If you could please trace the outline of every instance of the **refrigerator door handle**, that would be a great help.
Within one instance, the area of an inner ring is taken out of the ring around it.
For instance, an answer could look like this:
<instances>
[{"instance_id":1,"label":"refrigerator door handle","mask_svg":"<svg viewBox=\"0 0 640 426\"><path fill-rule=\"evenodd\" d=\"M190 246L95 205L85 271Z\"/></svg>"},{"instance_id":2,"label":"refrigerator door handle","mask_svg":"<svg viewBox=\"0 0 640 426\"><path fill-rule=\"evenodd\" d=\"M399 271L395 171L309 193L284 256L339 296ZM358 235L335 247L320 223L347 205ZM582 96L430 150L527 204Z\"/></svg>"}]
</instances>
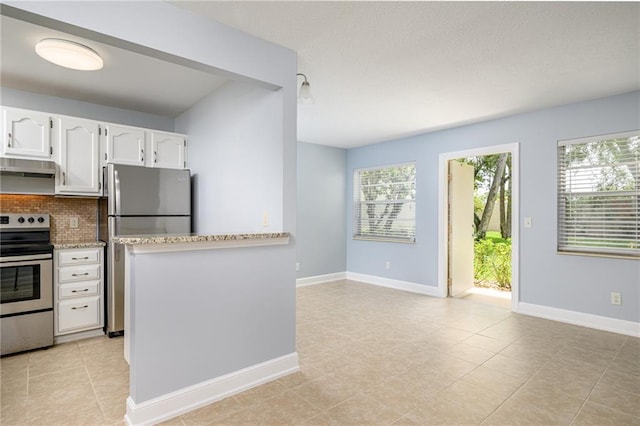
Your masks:
<instances>
[{"instance_id":1,"label":"refrigerator door handle","mask_svg":"<svg viewBox=\"0 0 640 426\"><path fill-rule=\"evenodd\" d=\"M120 203L118 202L120 197L120 181L119 177L118 170L114 170L113 172L114 178L113 202L114 208L114 214L116 215L120 215Z\"/></svg>"}]
</instances>

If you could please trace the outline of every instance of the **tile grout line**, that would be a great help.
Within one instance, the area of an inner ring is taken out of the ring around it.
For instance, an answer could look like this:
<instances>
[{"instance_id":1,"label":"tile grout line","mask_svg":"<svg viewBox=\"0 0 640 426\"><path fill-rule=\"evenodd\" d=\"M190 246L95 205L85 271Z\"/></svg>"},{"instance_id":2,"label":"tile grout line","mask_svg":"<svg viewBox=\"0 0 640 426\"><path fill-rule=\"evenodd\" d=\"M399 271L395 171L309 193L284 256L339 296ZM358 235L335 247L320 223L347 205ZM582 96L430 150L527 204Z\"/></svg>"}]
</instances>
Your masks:
<instances>
[{"instance_id":1,"label":"tile grout line","mask_svg":"<svg viewBox=\"0 0 640 426\"><path fill-rule=\"evenodd\" d=\"M573 425L576 419L582 411L587 403L591 395L606 373L609 369L612 362L617 357L621 350L628 341L629 337L626 337L624 341L620 346L614 355L608 363L607 366L600 375L598 379L594 384L580 407L574 415L568 425ZM613 408L607 407L611 409Z\"/></svg>"},{"instance_id":2,"label":"tile grout line","mask_svg":"<svg viewBox=\"0 0 640 426\"><path fill-rule=\"evenodd\" d=\"M26 421L29 422L30 406L29 402L30 392L30 373L31 353L27 358L27 381L26 385L27 389L25 405L26 405Z\"/></svg>"},{"instance_id":3,"label":"tile grout line","mask_svg":"<svg viewBox=\"0 0 640 426\"><path fill-rule=\"evenodd\" d=\"M520 390L530 382L538 373L545 366L550 362L553 357L552 356L543 363L530 375L528 379L527 379L519 386L493 410L484 418L482 422L480 422L479 426L485 424L486 421L497 411L508 401ZM520 338L525 337L533 333L534 332L531 331L525 335ZM495 354L498 355L498 353Z\"/></svg>"},{"instance_id":4,"label":"tile grout line","mask_svg":"<svg viewBox=\"0 0 640 426\"><path fill-rule=\"evenodd\" d=\"M80 353L81 358L83 362L83 366L89 380L90 385L97 405L103 420L103 424L107 426L106 418L105 414L99 399L96 392L94 382L91 376L87 367L87 360L82 350L80 345L76 342L76 344Z\"/></svg>"}]
</instances>

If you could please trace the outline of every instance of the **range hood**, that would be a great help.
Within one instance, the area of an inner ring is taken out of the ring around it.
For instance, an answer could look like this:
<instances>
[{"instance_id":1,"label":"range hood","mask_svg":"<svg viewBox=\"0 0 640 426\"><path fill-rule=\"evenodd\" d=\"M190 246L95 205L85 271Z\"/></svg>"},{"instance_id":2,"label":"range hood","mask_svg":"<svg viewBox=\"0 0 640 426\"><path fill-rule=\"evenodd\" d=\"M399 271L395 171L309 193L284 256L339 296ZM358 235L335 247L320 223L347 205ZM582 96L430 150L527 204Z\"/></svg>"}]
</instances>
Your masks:
<instances>
[{"instance_id":1,"label":"range hood","mask_svg":"<svg viewBox=\"0 0 640 426\"><path fill-rule=\"evenodd\" d=\"M7 173L26 175L35 175L35 177L53 177L55 174L55 163L51 161L47 161L24 159L16 159L1 157L0 160L0 172L3 176Z\"/></svg>"},{"instance_id":2,"label":"range hood","mask_svg":"<svg viewBox=\"0 0 640 426\"><path fill-rule=\"evenodd\" d=\"M5 194L20 194L53 195L55 192L55 163L51 161L6 158L0 157L0 193Z\"/></svg>"}]
</instances>

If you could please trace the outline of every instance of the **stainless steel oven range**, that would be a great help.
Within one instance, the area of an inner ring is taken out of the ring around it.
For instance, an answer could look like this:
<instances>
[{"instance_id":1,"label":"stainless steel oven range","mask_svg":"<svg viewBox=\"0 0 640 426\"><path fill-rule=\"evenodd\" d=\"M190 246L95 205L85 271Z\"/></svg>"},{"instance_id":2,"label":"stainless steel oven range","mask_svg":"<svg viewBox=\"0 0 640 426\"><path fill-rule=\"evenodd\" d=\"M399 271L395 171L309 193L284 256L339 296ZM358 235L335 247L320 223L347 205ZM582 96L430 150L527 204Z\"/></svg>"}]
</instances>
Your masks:
<instances>
[{"instance_id":1,"label":"stainless steel oven range","mask_svg":"<svg viewBox=\"0 0 640 426\"><path fill-rule=\"evenodd\" d=\"M51 346L53 342L53 247L50 241L50 219L48 214L8 214L0 213L0 356L32 349Z\"/></svg>"}]
</instances>

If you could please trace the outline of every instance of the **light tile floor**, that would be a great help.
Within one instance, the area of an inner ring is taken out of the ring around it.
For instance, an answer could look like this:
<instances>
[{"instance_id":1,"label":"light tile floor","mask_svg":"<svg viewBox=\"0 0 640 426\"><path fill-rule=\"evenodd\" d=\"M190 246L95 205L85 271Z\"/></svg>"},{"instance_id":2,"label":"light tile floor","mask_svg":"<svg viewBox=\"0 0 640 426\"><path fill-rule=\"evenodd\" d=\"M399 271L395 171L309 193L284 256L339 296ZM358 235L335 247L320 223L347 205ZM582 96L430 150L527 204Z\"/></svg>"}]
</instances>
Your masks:
<instances>
[{"instance_id":1,"label":"light tile floor","mask_svg":"<svg viewBox=\"0 0 640 426\"><path fill-rule=\"evenodd\" d=\"M507 309L466 300L434 298L352 282L340 281L334 283L300 288L297 293L297 346L302 371L202 408L165 423L169 425L277 425L284 424L309 425L445 425L640 425L640 339L514 314ZM128 393L128 369L122 358L122 339L99 338L55 347L51 349L1 359L2 425L40 424L45 425L122 424L124 401Z\"/></svg>"}]
</instances>

